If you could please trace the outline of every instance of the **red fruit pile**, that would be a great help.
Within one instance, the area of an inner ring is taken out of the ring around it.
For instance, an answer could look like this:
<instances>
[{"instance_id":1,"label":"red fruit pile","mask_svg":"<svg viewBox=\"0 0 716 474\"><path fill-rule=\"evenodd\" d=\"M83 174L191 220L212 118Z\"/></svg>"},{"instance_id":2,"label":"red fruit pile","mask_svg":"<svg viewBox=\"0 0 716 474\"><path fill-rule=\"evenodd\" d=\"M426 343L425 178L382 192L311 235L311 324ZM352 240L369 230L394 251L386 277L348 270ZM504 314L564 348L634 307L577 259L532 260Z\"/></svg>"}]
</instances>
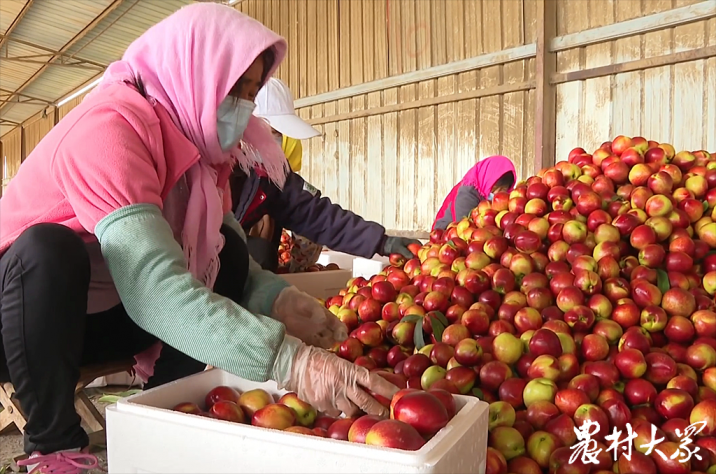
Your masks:
<instances>
[{"instance_id":1,"label":"red fruit pile","mask_svg":"<svg viewBox=\"0 0 716 474\"><path fill-rule=\"evenodd\" d=\"M390 407L390 419L383 419L377 416L366 415L355 418L334 418L317 413L316 409L291 392L284 395L275 402L273 396L264 390L256 389L242 393L230 387L220 386L211 390L205 397L205 411L196 403L186 402L176 405L172 410L189 414L267 428L370 445L406 450L417 450L447 425L457 412L457 407L452 394L444 390L436 389L427 391L412 389L402 389L390 400L385 401L386 407Z\"/></svg>"},{"instance_id":2,"label":"red fruit pile","mask_svg":"<svg viewBox=\"0 0 716 474\"><path fill-rule=\"evenodd\" d=\"M214 387L206 396L204 401L205 411L197 404L192 402L186 402L176 405L172 410L237 423L244 423L267 428L290 431L321 436L320 432L311 431L318 414L312 406L304 401L299 399L295 393L287 393L275 401L273 396L264 390L260 389L251 390L241 393L235 389L225 386Z\"/></svg>"},{"instance_id":3,"label":"red fruit pile","mask_svg":"<svg viewBox=\"0 0 716 474\"><path fill-rule=\"evenodd\" d=\"M620 136L590 154L578 147L562 162L517 185L511 193L496 193L492 202L484 201L467 218L431 233L429 243L413 251L416 257L407 261L391 255L391 266L369 280L355 277L339 295L328 299L325 306L347 325L352 336L334 349L342 357L391 377L392 382L414 388L439 388L455 393L472 394L490 403L490 429L487 473L607 473L682 474L716 471L716 250L716 157L704 151L676 153L671 145ZM593 463L569 462L578 440L575 430L585 427L587 421L600 424L592 437L601 451ZM627 422L635 434L615 450L607 451L614 429L622 430L620 441L628 438ZM698 422L698 433L683 441L688 425ZM623 447L630 445L634 452L629 460ZM656 447L644 446L656 437ZM687 447L699 455L688 456Z\"/></svg>"},{"instance_id":4,"label":"red fruit pile","mask_svg":"<svg viewBox=\"0 0 716 474\"><path fill-rule=\"evenodd\" d=\"M287 268L289 265L292 257L291 252L294 243L293 238L284 228L281 234L280 241L279 250L278 248L279 256L279 268Z\"/></svg>"}]
</instances>

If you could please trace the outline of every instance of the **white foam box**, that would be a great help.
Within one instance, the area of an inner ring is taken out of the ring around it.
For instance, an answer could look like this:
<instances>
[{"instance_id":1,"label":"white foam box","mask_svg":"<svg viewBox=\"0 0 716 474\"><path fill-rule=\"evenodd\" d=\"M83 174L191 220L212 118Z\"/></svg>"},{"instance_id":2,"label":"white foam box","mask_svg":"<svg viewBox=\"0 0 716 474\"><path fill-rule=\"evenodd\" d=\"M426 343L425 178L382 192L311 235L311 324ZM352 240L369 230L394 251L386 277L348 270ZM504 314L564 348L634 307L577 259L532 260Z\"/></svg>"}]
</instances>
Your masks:
<instances>
[{"instance_id":1,"label":"white foam box","mask_svg":"<svg viewBox=\"0 0 716 474\"><path fill-rule=\"evenodd\" d=\"M318 263L325 266L331 263L335 263L343 270L352 270L353 266L353 262L356 257L348 254L334 251L330 250L325 250L321 252L321 253L317 262Z\"/></svg>"},{"instance_id":2,"label":"white foam box","mask_svg":"<svg viewBox=\"0 0 716 474\"><path fill-rule=\"evenodd\" d=\"M488 428L488 405L473 397L456 396L459 413L442 430L418 451L408 451L370 446L342 441L260 428L171 411L172 407L185 401L202 404L206 394L215 386L226 385L245 391L257 388L265 389L277 398L283 394L272 381L262 384L245 380L218 369L212 369L127 398L106 409L108 469L110 474L141 473L366 473L414 473L485 474Z\"/></svg>"},{"instance_id":3,"label":"white foam box","mask_svg":"<svg viewBox=\"0 0 716 474\"><path fill-rule=\"evenodd\" d=\"M291 274L280 274L287 282L295 286L300 290L305 292L314 297L324 299L337 295L340 290L345 288L347 281L352 278L352 274L351 270L327 270L329 271L295 273Z\"/></svg>"},{"instance_id":4,"label":"white foam box","mask_svg":"<svg viewBox=\"0 0 716 474\"><path fill-rule=\"evenodd\" d=\"M370 279L371 277L380 273L384 268L390 264L388 258L377 255L370 259L359 257L354 260L352 268L352 275L354 278L360 276L366 279Z\"/></svg>"}]
</instances>

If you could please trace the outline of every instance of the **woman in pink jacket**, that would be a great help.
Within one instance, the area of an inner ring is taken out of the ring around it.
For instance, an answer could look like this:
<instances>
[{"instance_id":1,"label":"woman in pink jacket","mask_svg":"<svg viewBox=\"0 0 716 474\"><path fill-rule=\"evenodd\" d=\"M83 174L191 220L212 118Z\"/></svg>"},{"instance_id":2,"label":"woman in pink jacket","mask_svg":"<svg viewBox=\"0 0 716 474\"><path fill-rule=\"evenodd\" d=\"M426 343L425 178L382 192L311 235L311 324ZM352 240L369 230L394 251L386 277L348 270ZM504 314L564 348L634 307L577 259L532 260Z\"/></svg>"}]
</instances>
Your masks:
<instances>
[{"instance_id":1,"label":"woman in pink jacket","mask_svg":"<svg viewBox=\"0 0 716 474\"><path fill-rule=\"evenodd\" d=\"M514 186L516 179L515 166L509 158L502 156L492 156L479 161L470 169L459 183L455 185L444 201L435 219L432 229L438 229L445 230L450 223L458 221L469 215L479 202L486 199L491 200L494 193L502 191L510 191Z\"/></svg>"},{"instance_id":2,"label":"woman in pink jacket","mask_svg":"<svg viewBox=\"0 0 716 474\"><path fill-rule=\"evenodd\" d=\"M73 393L81 366L136 356L138 374L152 386L201 370L208 364L257 382L271 379L328 414L367 412L385 415L385 408L367 393L367 389L389 398L399 389L383 379L316 346L327 348L346 337L346 328L316 300L288 285L282 278L264 271L248 256L244 232L230 211L227 183L233 165L248 171L260 165L278 186L283 186L288 169L282 152L264 122L252 116L255 94L281 63L286 51L285 41L259 23L233 9L216 4L199 3L184 8L148 30L128 48L121 61L110 64L99 87L57 125L29 155L0 202L0 378L10 378L28 422L25 428L25 448L35 472L68 474L97 465L94 457L78 451L89 443L73 405Z\"/></svg>"}]
</instances>

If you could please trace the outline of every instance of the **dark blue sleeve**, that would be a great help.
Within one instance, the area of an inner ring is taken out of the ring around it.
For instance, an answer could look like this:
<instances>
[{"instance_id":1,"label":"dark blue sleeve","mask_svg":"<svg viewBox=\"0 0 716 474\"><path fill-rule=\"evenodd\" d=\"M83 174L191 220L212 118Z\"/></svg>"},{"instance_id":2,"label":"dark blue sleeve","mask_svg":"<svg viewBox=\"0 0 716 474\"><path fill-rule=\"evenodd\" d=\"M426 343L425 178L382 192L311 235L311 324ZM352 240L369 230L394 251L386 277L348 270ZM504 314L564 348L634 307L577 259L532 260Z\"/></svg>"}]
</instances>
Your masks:
<instances>
[{"instance_id":1,"label":"dark blue sleeve","mask_svg":"<svg viewBox=\"0 0 716 474\"><path fill-rule=\"evenodd\" d=\"M469 216L472 210L478 205L481 200L480 196L475 188L467 185L463 185L458 190L455 200L455 217L456 221L460 221L465 217Z\"/></svg>"},{"instance_id":2,"label":"dark blue sleeve","mask_svg":"<svg viewBox=\"0 0 716 474\"><path fill-rule=\"evenodd\" d=\"M385 234L385 229L380 224L365 220L361 217L331 202L329 198L321 196L320 191L307 184L297 173L290 173L279 197L271 202L269 213L280 225L332 250L366 258L370 258L380 252Z\"/></svg>"}]
</instances>

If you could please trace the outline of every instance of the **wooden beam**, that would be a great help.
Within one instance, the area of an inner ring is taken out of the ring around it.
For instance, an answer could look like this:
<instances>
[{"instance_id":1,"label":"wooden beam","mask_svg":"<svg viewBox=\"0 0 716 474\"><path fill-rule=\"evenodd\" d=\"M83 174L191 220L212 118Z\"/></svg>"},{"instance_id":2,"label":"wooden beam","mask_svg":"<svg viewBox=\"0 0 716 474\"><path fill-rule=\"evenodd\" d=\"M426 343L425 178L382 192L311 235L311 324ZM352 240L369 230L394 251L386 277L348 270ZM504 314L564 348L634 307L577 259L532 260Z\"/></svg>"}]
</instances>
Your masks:
<instances>
[{"instance_id":1,"label":"wooden beam","mask_svg":"<svg viewBox=\"0 0 716 474\"><path fill-rule=\"evenodd\" d=\"M564 73L557 73L552 75L550 82L554 85L567 82L583 80L623 73L670 65L714 57L716 57L716 46L710 46L701 48L665 55L631 61L594 68Z\"/></svg>"},{"instance_id":2,"label":"wooden beam","mask_svg":"<svg viewBox=\"0 0 716 474\"><path fill-rule=\"evenodd\" d=\"M27 1L13 21L5 32L3 36L0 40L0 50L5 45L8 39L23 18L28 12L30 8L35 0L27 0Z\"/></svg>"},{"instance_id":3,"label":"wooden beam","mask_svg":"<svg viewBox=\"0 0 716 474\"><path fill-rule=\"evenodd\" d=\"M528 90L536 87L534 81L520 82L522 83L505 84L476 90L453 94L445 96L433 97L385 106L351 112L312 119L306 121L312 125L317 125L342 121L402 111L471 99L487 97Z\"/></svg>"},{"instance_id":4,"label":"wooden beam","mask_svg":"<svg viewBox=\"0 0 716 474\"><path fill-rule=\"evenodd\" d=\"M471 58L400 75L386 78L336 90L326 93L300 99L295 101L295 108L301 108L361 95L386 89L419 82L464 72L472 70L531 58L535 56L535 44L526 45L495 52L485 54Z\"/></svg>"},{"instance_id":5,"label":"wooden beam","mask_svg":"<svg viewBox=\"0 0 716 474\"><path fill-rule=\"evenodd\" d=\"M0 94L5 95L15 95L26 98L44 102L48 105L52 105L52 102L45 99L42 99L38 97L21 93L14 93L14 91L8 89L0 88Z\"/></svg>"},{"instance_id":6,"label":"wooden beam","mask_svg":"<svg viewBox=\"0 0 716 474\"><path fill-rule=\"evenodd\" d=\"M557 13L556 0L534 0L537 5L537 15L536 24L538 28L536 51L536 74L535 135L534 166L530 171L530 175L536 175L541 169L552 166L555 162L556 142L556 88L549 82L556 69L556 53L549 51L549 46L556 33Z\"/></svg>"},{"instance_id":7,"label":"wooden beam","mask_svg":"<svg viewBox=\"0 0 716 474\"><path fill-rule=\"evenodd\" d=\"M29 86L34 81L49 67L49 63L52 63L63 55L75 44L91 31L113 11L121 5L124 0L115 0L97 16L86 26L71 39L54 55L50 58L46 64L41 67L27 80L19 87L17 88L15 92L21 92ZM0 107L0 114L13 107L13 103Z\"/></svg>"},{"instance_id":8,"label":"wooden beam","mask_svg":"<svg viewBox=\"0 0 716 474\"><path fill-rule=\"evenodd\" d=\"M650 15L605 26L556 37L550 43L550 51L556 52L645 33L664 29L708 19L716 16L716 1L708 0L702 2Z\"/></svg>"},{"instance_id":9,"label":"wooden beam","mask_svg":"<svg viewBox=\"0 0 716 474\"><path fill-rule=\"evenodd\" d=\"M108 30L111 28L134 8L140 0L134 0L134 2L130 5L120 14L100 31L94 37L88 41L80 48L77 51L67 56L71 59L80 59L75 57L82 52L82 50L86 48L99 38ZM103 67L104 68L108 67L105 64Z\"/></svg>"},{"instance_id":10,"label":"wooden beam","mask_svg":"<svg viewBox=\"0 0 716 474\"><path fill-rule=\"evenodd\" d=\"M105 68L98 66L92 65L88 65L81 62L77 63L48 62L34 60L30 59L11 57L2 57L3 61L11 62L15 62L27 64L31 64L40 65L44 67L52 66L56 66L69 68L81 69L91 71L103 71Z\"/></svg>"},{"instance_id":11,"label":"wooden beam","mask_svg":"<svg viewBox=\"0 0 716 474\"><path fill-rule=\"evenodd\" d=\"M56 56L59 58L65 58L69 60L75 60L87 64L89 64L106 69L107 65L102 63L78 57L74 54L71 55L34 43L16 38L10 38L0 34L0 39L6 39L11 42L20 44L50 53L44 56Z\"/></svg>"},{"instance_id":12,"label":"wooden beam","mask_svg":"<svg viewBox=\"0 0 716 474\"><path fill-rule=\"evenodd\" d=\"M10 103L11 102L19 104L30 105L48 105L46 101L35 99L22 98L21 96L15 96L6 99L4 98L0 98L0 104Z\"/></svg>"}]
</instances>

